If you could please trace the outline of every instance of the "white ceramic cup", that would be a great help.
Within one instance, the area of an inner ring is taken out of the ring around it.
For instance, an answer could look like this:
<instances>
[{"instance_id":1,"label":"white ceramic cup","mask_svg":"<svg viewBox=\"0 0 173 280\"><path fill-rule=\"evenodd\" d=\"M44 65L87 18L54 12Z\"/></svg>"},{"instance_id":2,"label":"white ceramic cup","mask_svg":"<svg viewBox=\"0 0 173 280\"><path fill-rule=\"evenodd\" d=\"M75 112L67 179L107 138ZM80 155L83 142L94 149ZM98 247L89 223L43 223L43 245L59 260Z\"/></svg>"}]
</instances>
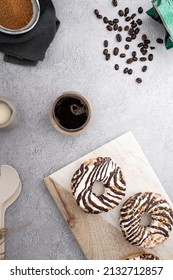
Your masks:
<instances>
[{"instance_id":1,"label":"white ceramic cup","mask_svg":"<svg viewBox=\"0 0 173 280\"><path fill-rule=\"evenodd\" d=\"M0 97L0 105L3 105L1 106L0 107L1 110L0 115L0 131L6 130L10 130L14 128L17 124L17 121L16 110L12 104L5 98L4 97Z\"/></svg>"}]
</instances>

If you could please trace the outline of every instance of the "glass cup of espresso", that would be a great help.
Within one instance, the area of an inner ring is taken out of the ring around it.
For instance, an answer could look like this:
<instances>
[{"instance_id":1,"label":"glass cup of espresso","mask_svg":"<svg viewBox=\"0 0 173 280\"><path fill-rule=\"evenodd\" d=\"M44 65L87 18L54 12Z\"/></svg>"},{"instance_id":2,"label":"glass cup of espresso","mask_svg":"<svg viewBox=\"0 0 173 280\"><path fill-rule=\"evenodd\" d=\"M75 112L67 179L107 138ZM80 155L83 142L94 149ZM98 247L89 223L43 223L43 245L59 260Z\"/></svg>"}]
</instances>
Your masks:
<instances>
[{"instance_id":1,"label":"glass cup of espresso","mask_svg":"<svg viewBox=\"0 0 173 280\"><path fill-rule=\"evenodd\" d=\"M62 133L67 134L76 134L80 133L85 130L86 127L89 123L91 119L91 108L88 101L80 94L76 92L66 92L57 97L57 98L53 104L51 111L50 119L53 126L56 130Z\"/></svg>"}]
</instances>

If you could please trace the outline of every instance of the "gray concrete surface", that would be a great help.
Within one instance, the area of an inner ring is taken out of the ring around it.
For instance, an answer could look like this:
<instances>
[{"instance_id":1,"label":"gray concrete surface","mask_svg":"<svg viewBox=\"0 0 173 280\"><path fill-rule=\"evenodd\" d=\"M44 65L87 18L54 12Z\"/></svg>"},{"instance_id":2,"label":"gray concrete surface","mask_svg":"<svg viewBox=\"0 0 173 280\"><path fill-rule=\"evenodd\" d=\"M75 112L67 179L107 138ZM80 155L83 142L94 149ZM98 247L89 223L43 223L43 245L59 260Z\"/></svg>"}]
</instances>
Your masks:
<instances>
[{"instance_id":1,"label":"gray concrete surface","mask_svg":"<svg viewBox=\"0 0 173 280\"><path fill-rule=\"evenodd\" d=\"M141 63L137 62L134 68L134 75L130 76L121 74L126 62L119 60L121 71L115 72L113 67L117 59L113 56L109 63L105 61L102 54L103 48L103 40L108 38L111 50L115 44L114 33L108 32L101 21L97 20L93 14L93 10L97 8L109 17L114 18L117 12L116 8L112 8L111 1L89 0L54 0L58 18L61 20L61 26L53 42L48 50L45 60L35 68L23 67L5 63L0 53L1 68L0 77L0 95L8 97L17 108L19 123L17 128L7 133L0 132L0 164L8 164L18 169L23 185L23 191L18 200L8 209L6 217L6 226L14 231L6 243L6 259L81 259L85 258L49 194L43 183L43 178L101 145L130 130L134 134L169 196L173 201L173 132L173 120L172 116L173 106L173 50L166 51L163 45L157 45L157 49L153 52L155 57L153 62L148 62L149 69L146 73L141 75ZM64 136L55 131L50 124L48 116L50 105L58 94L68 90L75 90L80 92L89 99L93 109L93 118L91 126L82 134L78 136ZM158 36L164 37L163 27L150 19L147 15L142 15L144 22L141 33L147 33L153 42ZM131 11L135 11L141 5L147 10L151 6L150 1L130 0L126 1L119 1L119 7L129 6ZM143 84L139 85L134 81L137 76L143 77ZM27 227L21 228L19 227L31 222ZM131 44L136 46L137 40ZM123 48L124 43L119 45Z\"/></svg>"}]
</instances>

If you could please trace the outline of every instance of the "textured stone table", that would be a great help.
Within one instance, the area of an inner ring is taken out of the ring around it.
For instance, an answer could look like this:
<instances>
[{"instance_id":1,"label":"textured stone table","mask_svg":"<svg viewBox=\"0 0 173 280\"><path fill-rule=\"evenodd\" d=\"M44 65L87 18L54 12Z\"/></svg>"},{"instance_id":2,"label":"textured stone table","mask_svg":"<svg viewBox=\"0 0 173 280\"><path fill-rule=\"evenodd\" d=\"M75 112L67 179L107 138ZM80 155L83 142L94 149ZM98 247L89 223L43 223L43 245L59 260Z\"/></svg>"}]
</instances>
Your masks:
<instances>
[{"instance_id":1,"label":"textured stone table","mask_svg":"<svg viewBox=\"0 0 173 280\"><path fill-rule=\"evenodd\" d=\"M130 76L122 74L125 64L123 59L119 60L121 71L116 72L113 67L116 61L115 57L106 63L102 54L103 48L103 40L108 39L110 43L110 51L115 45L114 33L107 31L103 23L93 16L93 10L97 8L111 19L116 16L117 10L112 6L111 1L95 0L76 0L72 1L66 0L53 0L61 23L60 28L53 42L48 50L45 60L35 68L18 66L4 63L2 54L0 54L1 65L0 84L0 95L8 97L17 108L19 123L18 127L7 133L0 132L0 164L8 164L16 168L20 175L24 189L18 200L8 209L6 217L6 224L13 232L6 243L6 259L81 259L85 258L82 253L58 210L43 183L43 178L88 152L124 133L131 130L139 143L169 196L173 201L173 132L173 120L172 116L173 106L173 50L166 51L163 45L155 44L157 48L154 52L154 62L148 62L148 71L141 76L141 63L136 63L134 75ZM48 116L50 105L58 94L68 90L79 91L90 100L93 110L93 119L90 127L82 134L78 136L64 136L55 131L50 124ZM155 22L143 13L143 23L141 34L146 33L154 43L157 38L164 35L163 27ZM151 6L150 1L145 2L135 0L119 1L119 7L129 6L132 11L136 11L140 4L147 10ZM143 77L143 82L140 86L134 80L139 76ZM137 40L131 44L136 46Z\"/></svg>"}]
</instances>

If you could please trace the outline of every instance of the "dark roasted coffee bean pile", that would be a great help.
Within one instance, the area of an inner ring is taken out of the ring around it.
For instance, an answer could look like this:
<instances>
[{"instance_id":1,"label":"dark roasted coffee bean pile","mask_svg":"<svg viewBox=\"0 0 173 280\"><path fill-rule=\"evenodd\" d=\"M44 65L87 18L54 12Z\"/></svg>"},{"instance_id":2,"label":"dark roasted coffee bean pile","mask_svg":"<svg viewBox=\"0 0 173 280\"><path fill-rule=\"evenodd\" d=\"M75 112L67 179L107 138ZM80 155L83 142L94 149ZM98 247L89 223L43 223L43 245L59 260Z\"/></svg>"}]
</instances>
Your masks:
<instances>
[{"instance_id":1,"label":"dark roasted coffee bean pile","mask_svg":"<svg viewBox=\"0 0 173 280\"><path fill-rule=\"evenodd\" d=\"M151 41L146 34L143 34L139 37L139 33L141 33L141 27L143 22L140 16L144 11L142 7L139 7L136 13L130 13L130 10L127 6L124 10L120 9L117 11L117 15L114 19L110 19L106 16L101 15L97 8L93 11L98 19L102 19L105 26L108 31L112 32L116 31L115 40L118 46L115 46L112 52L110 52L108 50L109 43L108 40L104 40L103 44L104 48L103 53L107 62L111 57L111 53L115 56L118 56L126 61L126 64L130 65L136 62L143 63L152 62L154 58L153 52L151 53L156 47L151 45ZM123 51L130 49L130 43L135 40L141 37L140 42L138 42L136 52L134 49L130 55ZM121 71L125 74L133 75L134 71L130 68L126 67ZM114 69L117 71L122 68L120 66L117 62L114 66ZM117 0L112 0L112 4L115 8L119 5ZM156 41L159 45L163 43L163 39L157 37ZM147 71L148 67L145 65L141 69L141 74ZM142 78L138 77L135 79L137 83L142 83ZM123 17L125 25L124 27L119 24ZM125 45L123 46L123 50L120 49L120 45L125 40ZM126 34L125 38L123 36L125 32Z\"/></svg>"}]
</instances>

